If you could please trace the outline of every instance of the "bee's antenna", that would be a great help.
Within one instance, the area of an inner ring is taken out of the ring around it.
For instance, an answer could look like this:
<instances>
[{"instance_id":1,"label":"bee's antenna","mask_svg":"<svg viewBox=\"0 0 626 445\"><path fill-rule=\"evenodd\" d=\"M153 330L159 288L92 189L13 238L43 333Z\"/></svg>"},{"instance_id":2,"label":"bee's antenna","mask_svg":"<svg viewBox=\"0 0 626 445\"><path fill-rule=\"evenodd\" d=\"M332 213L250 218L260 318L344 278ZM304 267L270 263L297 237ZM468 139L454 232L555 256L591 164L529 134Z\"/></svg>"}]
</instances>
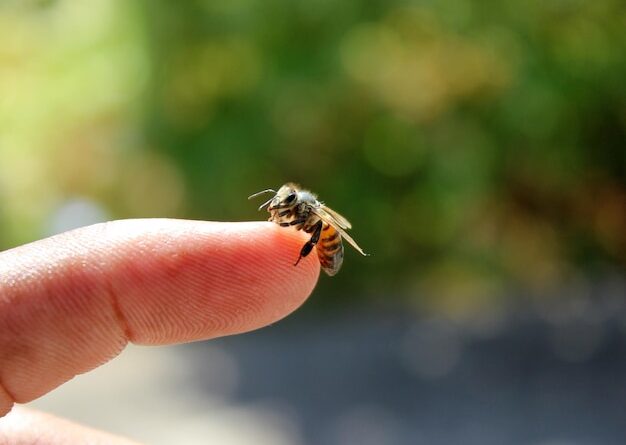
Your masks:
<instances>
[{"instance_id":1,"label":"bee's antenna","mask_svg":"<svg viewBox=\"0 0 626 445\"><path fill-rule=\"evenodd\" d=\"M266 193L277 193L275 190L271 189L267 189L253 194L248 197L249 200Z\"/></svg>"},{"instance_id":2,"label":"bee's antenna","mask_svg":"<svg viewBox=\"0 0 626 445\"><path fill-rule=\"evenodd\" d=\"M262 209L270 204L274 198L275 197L272 197L258 208L258 211L262 210Z\"/></svg>"},{"instance_id":3,"label":"bee's antenna","mask_svg":"<svg viewBox=\"0 0 626 445\"><path fill-rule=\"evenodd\" d=\"M277 193L275 190L271 189L267 189L262 191L261 191L254 194L248 197L249 200L266 193L272 193L276 194ZM258 208L259 212L261 210L265 207L270 204L274 197L272 197Z\"/></svg>"}]
</instances>

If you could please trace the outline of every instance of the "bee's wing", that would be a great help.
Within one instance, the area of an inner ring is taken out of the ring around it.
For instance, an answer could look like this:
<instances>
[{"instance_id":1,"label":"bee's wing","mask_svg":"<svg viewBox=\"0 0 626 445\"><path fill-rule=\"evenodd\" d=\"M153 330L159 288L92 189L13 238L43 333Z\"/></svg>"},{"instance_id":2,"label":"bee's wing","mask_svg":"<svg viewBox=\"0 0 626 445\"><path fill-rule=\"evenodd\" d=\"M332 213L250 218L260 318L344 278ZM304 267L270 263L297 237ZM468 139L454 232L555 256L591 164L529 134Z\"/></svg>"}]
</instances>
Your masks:
<instances>
[{"instance_id":1,"label":"bee's wing","mask_svg":"<svg viewBox=\"0 0 626 445\"><path fill-rule=\"evenodd\" d=\"M337 212L326 206L322 204L321 209L328 214L330 218L332 218L334 222L333 225L338 226L344 229L351 229L352 227L350 222L344 217Z\"/></svg>"},{"instance_id":2,"label":"bee's wing","mask_svg":"<svg viewBox=\"0 0 626 445\"><path fill-rule=\"evenodd\" d=\"M340 235L360 253L365 256L368 256L358 245L346 232L340 223L335 218L333 215L338 215L335 211L331 214L330 214L327 207L323 206L323 207L314 208L313 211L322 221L332 226ZM349 228L349 222L339 215L344 221L348 223Z\"/></svg>"}]
</instances>

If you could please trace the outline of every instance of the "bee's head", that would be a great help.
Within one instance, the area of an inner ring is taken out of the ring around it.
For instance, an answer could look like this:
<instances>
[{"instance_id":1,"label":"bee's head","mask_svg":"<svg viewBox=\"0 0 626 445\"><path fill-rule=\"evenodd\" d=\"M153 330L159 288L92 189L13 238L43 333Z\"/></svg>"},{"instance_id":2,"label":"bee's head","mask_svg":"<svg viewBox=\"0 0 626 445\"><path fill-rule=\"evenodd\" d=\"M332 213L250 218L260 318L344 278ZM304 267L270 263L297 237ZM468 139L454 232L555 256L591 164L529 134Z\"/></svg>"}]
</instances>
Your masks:
<instances>
[{"instance_id":1,"label":"bee's head","mask_svg":"<svg viewBox=\"0 0 626 445\"><path fill-rule=\"evenodd\" d=\"M270 205L268 210L273 210L274 208L278 208L285 209L290 208L296 205L298 196L297 191L293 184L286 184L281 187L278 191L273 199L271 200Z\"/></svg>"},{"instance_id":2,"label":"bee's head","mask_svg":"<svg viewBox=\"0 0 626 445\"><path fill-rule=\"evenodd\" d=\"M254 194L248 198L251 199L265 193L274 193L275 195L259 207L260 210L269 205L268 211L271 211L278 208L283 209L291 208L297 204L298 192L295 184L288 183L282 186L277 192L271 188Z\"/></svg>"}]
</instances>

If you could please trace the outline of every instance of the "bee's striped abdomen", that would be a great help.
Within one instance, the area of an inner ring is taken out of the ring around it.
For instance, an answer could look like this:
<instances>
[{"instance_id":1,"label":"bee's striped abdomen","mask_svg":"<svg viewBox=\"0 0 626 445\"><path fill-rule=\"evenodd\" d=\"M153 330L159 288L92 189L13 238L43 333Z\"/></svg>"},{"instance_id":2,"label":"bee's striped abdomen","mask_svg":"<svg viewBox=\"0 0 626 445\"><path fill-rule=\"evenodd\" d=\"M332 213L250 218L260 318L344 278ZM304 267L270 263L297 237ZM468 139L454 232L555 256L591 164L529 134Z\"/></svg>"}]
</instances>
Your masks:
<instances>
[{"instance_id":1,"label":"bee's striped abdomen","mask_svg":"<svg viewBox=\"0 0 626 445\"><path fill-rule=\"evenodd\" d=\"M331 225L324 223L319 241L316 246L319 261L322 268L328 275L333 276L338 272L342 265L344 253L341 236Z\"/></svg>"}]
</instances>

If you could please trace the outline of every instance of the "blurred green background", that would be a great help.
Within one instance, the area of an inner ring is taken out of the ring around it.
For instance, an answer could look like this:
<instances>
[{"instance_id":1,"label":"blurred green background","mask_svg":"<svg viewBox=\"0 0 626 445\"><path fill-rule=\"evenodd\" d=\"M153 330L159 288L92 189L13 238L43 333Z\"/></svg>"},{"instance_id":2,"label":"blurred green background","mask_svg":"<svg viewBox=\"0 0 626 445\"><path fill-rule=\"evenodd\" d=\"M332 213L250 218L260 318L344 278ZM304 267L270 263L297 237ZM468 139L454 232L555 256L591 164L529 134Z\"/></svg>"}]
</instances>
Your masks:
<instances>
[{"instance_id":1,"label":"blurred green background","mask_svg":"<svg viewBox=\"0 0 626 445\"><path fill-rule=\"evenodd\" d=\"M0 248L5 249L75 225L112 218L173 217L234 221L266 218L245 197L256 191L292 180L319 194L321 199L353 221L353 236L372 256L364 259L350 249L340 275L322 280L319 292L328 304L354 304L354 298L376 304L405 304L448 314L470 313L514 297L510 289L545 295L563 286L622 272L626 261L626 17L623 2L616 0L481 1L477 0L389 1L324 0L136 1L109 0L71 1L4 0L0 5Z\"/></svg>"}]
</instances>

